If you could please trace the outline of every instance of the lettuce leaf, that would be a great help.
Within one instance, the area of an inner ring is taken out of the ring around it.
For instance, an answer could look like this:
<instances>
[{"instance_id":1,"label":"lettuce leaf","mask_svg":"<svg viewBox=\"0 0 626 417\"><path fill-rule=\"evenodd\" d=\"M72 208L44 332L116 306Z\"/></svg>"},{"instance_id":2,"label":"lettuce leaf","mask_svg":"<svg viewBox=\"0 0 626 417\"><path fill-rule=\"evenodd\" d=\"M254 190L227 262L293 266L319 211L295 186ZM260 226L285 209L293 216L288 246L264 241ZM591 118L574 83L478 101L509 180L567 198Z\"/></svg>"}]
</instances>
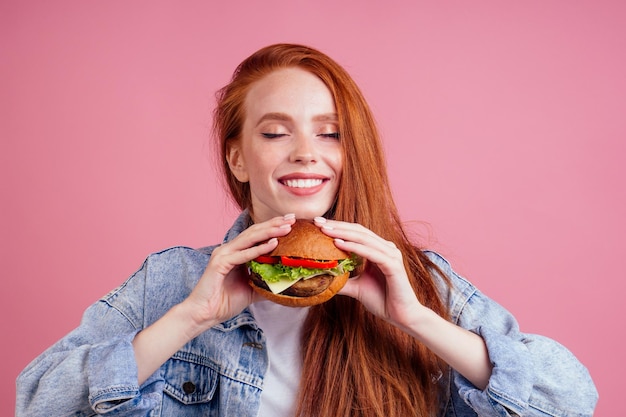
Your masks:
<instances>
[{"instance_id":1,"label":"lettuce leaf","mask_svg":"<svg viewBox=\"0 0 626 417\"><path fill-rule=\"evenodd\" d=\"M295 281L301 279L307 279L315 276L327 274L335 276L341 275L346 272L352 271L356 266L356 262L352 257L339 261L339 264L333 268L322 269L298 267L291 267L280 264L267 264L259 263L255 261L251 261L247 264L251 271L254 272L267 282L276 282L283 280Z\"/></svg>"}]
</instances>

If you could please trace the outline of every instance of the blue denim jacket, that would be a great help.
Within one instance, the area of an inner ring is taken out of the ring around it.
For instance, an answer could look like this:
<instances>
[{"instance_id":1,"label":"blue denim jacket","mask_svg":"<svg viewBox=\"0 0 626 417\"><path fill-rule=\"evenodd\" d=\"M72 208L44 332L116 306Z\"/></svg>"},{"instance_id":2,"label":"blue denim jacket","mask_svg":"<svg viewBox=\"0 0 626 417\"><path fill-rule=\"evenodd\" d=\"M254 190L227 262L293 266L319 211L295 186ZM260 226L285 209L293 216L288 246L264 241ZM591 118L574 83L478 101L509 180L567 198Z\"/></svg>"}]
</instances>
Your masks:
<instances>
[{"instance_id":1,"label":"blue denim jacket","mask_svg":"<svg viewBox=\"0 0 626 417\"><path fill-rule=\"evenodd\" d=\"M79 326L33 361L17 378L16 417L87 416L102 414L109 416L256 416L268 362L264 335L247 309L233 318L212 328L186 344L141 386L137 385L137 370L131 343L136 333L153 323L172 307L185 299L194 287L209 261L214 246L198 250L176 247L149 256L140 269L123 284L87 309ZM485 340L494 369L487 390L481 391L453 370L438 382L446 385L446 395L441 404L440 416L591 416L597 400L596 389L585 367L564 347L545 337L521 333L514 317L499 305L482 294L467 281L453 272L447 262L434 252L425 252L452 281L452 289L439 280L442 295L447 302L453 322L481 335ZM246 227L249 219L244 211L225 237L225 241L232 239Z\"/></svg>"}]
</instances>

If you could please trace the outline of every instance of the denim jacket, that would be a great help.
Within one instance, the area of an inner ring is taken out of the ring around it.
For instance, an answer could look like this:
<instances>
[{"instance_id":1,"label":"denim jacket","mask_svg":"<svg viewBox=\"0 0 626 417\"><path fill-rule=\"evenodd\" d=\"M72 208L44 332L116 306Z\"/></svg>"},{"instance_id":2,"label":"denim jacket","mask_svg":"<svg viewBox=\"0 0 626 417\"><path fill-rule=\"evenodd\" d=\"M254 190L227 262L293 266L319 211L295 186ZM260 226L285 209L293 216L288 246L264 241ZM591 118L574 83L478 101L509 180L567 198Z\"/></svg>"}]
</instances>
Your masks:
<instances>
[{"instance_id":1,"label":"denim jacket","mask_svg":"<svg viewBox=\"0 0 626 417\"><path fill-rule=\"evenodd\" d=\"M120 286L87 309L79 326L35 359L17 378L16 417L63 416L169 416L257 416L268 361L264 335L247 309L235 317L212 328L189 342L139 387L132 343L133 337L187 297L201 276L210 258L214 246L198 250L176 247L149 256L139 270ZM453 370L438 381L446 386L439 415L443 417L478 416L591 416L597 400L596 389L585 367L564 347L545 337L521 333L514 317L502 307L482 294L470 283L452 271L448 262L434 252L425 252L451 280L450 288L438 277L441 293L449 307L452 320L459 325L481 335L485 341L494 367L487 389L482 392ZM248 215L244 211L226 235L225 241L230 241L248 225Z\"/></svg>"}]
</instances>

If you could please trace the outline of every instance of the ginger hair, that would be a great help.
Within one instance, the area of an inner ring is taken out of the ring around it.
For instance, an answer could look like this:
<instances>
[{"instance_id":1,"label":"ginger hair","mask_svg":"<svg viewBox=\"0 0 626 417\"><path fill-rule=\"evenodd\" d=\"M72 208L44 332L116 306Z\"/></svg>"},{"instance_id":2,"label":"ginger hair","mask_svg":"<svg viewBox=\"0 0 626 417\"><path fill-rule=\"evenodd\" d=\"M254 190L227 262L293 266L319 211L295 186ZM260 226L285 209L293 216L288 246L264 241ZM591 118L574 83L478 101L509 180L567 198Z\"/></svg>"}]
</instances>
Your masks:
<instances>
[{"instance_id":1,"label":"ginger hair","mask_svg":"<svg viewBox=\"0 0 626 417\"><path fill-rule=\"evenodd\" d=\"M237 66L230 83L217 92L217 106L214 113L214 125L225 184L232 198L241 209L252 209L249 184L239 182L230 171L226 157L230 141L239 140L245 116L245 98L252 84L277 69L297 67L318 76L329 89L335 102L343 154L343 171L336 202L326 215L338 220L359 223L386 239L394 242L402 252L408 276L420 302L444 317L449 317L432 275L438 269L409 239L403 228L390 189L382 144L371 110L356 83L339 64L318 50L303 45L277 44L260 49ZM326 303L312 307L305 322L302 341L302 376L297 403L296 417L335 417L339 416L384 417L429 416L437 414L443 386L435 381L446 372L447 365L415 339L367 311L357 300L344 296L336 296Z\"/></svg>"}]
</instances>

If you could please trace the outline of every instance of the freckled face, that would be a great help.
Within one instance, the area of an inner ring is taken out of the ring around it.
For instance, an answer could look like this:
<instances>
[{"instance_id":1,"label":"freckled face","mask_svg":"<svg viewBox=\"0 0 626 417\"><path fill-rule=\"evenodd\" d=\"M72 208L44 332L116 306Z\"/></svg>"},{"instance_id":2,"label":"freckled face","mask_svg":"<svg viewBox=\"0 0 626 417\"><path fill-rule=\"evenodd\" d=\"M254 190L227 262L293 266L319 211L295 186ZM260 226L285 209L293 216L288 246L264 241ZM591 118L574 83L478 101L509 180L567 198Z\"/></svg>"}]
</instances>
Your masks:
<instances>
[{"instance_id":1,"label":"freckled face","mask_svg":"<svg viewBox=\"0 0 626 417\"><path fill-rule=\"evenodd\" d=\"M231 170L240 182L249 182L254 221L259 222L289 213L295 213L298 218L311 218L322 215L331 207L336 197L342 170L342 150L339 135L337 115L330 91L317 76L298 68L288 68L274 71L252 85L245 99L245 118L241 138L229 147L228 160Z\"/></svg>"}]
</instances>

